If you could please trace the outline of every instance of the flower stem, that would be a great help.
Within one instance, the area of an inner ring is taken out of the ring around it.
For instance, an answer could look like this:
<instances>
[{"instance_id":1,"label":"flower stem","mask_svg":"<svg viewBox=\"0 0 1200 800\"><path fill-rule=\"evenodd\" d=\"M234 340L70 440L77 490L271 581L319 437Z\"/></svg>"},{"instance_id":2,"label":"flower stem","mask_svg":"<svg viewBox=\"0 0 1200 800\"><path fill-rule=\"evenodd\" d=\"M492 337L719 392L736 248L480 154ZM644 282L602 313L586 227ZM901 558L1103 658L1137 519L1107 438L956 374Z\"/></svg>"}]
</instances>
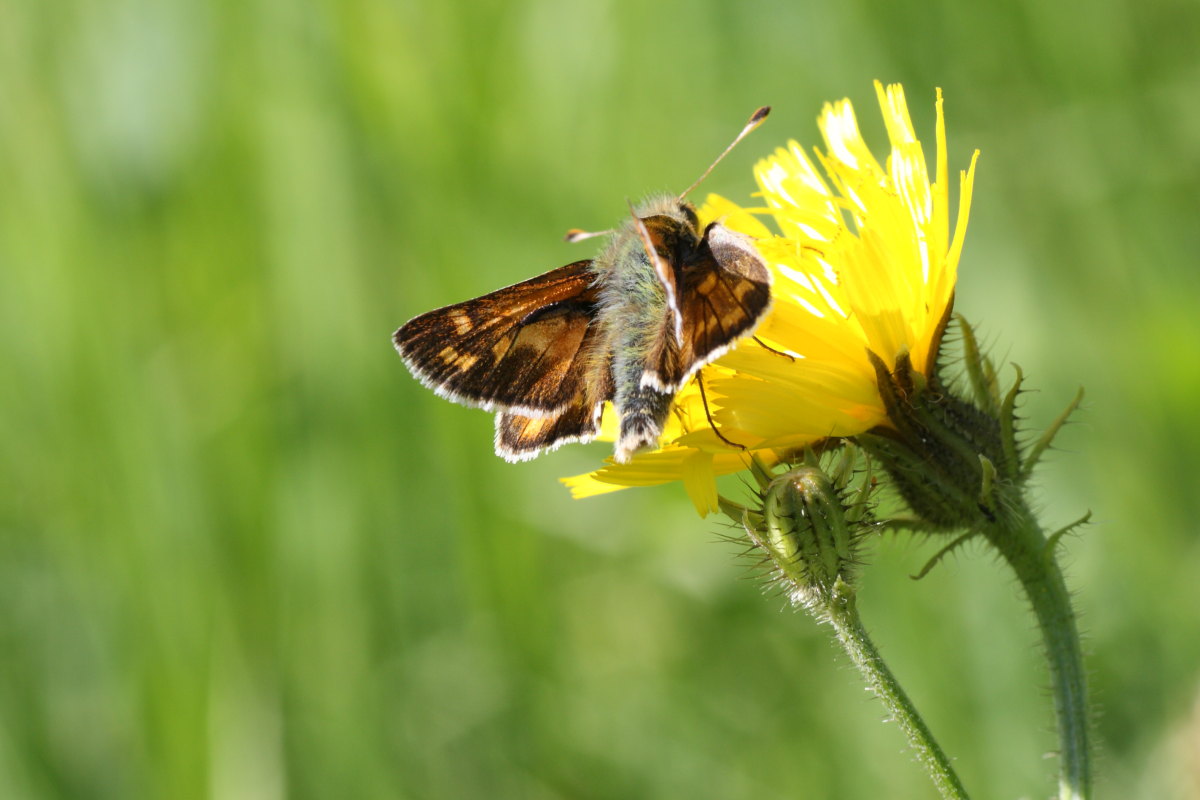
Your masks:
<instances>
[{"instance_id":1,"label":"flower stem","mask_svg":"<svg viewBox=\"0 0 1200 800\"><path fill-rule=\"evenodd\" d=\"M968 795L945 755L911 702L883 660L867 633L857 612L854 596L852 591L838 594L824 609L839 641L876 696L881 699L908 739L920 762L929 774L941 796L947 800L967 800Z\"/></svg>"},{"instance_id":2,"label":"flower stem","mask_svg":"<svg viewBox=\"0 0 1200 800\"><path fill-rule=\"evenodd\" d=\"M1021 503L981 531L998 550L1015 572L1033 608L1041 633L1051 679L1053 698L1060 743L1059 800L1087 800L1091 791L1091 773L1086 685L1079 635L1067 587L1053 550L1033 514Z\"/></svg>"}]
</instances>

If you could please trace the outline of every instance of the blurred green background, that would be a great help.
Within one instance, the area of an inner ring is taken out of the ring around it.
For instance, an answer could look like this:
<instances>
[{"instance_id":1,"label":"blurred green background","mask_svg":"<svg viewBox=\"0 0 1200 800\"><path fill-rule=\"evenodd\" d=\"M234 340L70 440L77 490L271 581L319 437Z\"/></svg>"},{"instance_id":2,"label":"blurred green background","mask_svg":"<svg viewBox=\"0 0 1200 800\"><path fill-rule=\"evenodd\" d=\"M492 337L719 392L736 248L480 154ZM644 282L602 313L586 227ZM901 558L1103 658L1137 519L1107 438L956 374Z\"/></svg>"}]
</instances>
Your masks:
<instances>
[{"instance_id":1,"label":"blurred green background","mask_svg":"<svg viewBox=\"0 0 1200 800\"><path fill-rule=\"evenodd\" d=\"M1068 544L1066 559L1087 639L1096 713L1100 798L1200 798L1200 421L1200 224L1200 6L1194 2L724 3L198 0L3 0L0 18L0 796L7 798L846 798L935 796L893 727L816 625L761 591L714 519L699 520L677 485L572 502L555 478L591 469L607 447L574 447L516 467L492 456L490 416L442 402L410 378L391 349L389 332L413 314L490 290L588 254L558 240L567 227L606 228L624 215L625 198L688 185L758 104L773 104L774 117L717 171L705 188L745 200L754 159L791 136L816 145L820 103L849 95L878 153L885 142L870 80L903 81L919 132L931 142L933 88L944 87L953 169L982 149L958 302L1002 358L1026 369L1030 424L1046 425L1082 383L1088 403L1041 474L1038 498L1051 525L1093 509L1097 522ZM936 547L906 539L879 544L864 575L862 613L977 798L1043 798L1052 792L1052 720L1034 627L1010 575L979 547L957 555L920 583L909 579Z\"/></svg>"}]
</instances>

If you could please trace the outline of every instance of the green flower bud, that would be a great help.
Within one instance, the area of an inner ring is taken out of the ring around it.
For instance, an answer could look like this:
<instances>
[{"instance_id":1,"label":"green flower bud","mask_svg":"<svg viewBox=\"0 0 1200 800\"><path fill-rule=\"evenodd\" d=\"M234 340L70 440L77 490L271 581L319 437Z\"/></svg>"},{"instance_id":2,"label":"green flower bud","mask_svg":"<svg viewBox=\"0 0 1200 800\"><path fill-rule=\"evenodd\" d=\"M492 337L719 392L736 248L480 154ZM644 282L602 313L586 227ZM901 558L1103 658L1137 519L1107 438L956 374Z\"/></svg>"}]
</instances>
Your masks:
<instances>
[{"instance_id":1,"label":"green flower bud","mask_svg":"<svg viewBox=\"0 0 1200 800\"><path fill-rule=\"evenodd\" d=\"M889 371L884 363L872 354L881 394L888 413L889 424L855 438L887 469L898 492L920 519L934 530L962 530L995 521L997 499L996 492L1002 482L1013 482L1015 443L1007 439L1012 427L1002 425L994 409L992 414L948 391L935 380L929 380L914 371L906 354L897 358L895 371Z\"/></svg>"},{"instance_id":2,"label":"green flower bud","mask_svg":"<svg viewBox=\"0 0 1200 800\"><path fill-rule=\"evenodd\" d=\"M801 466L772 480L764 493L760 527L755 531L749 531L756 544L764 550L793 602L807 607L811 612L820 614L833 603L845 601L852 596L859 564L858 543L873 526L861 500L849 500L846 485L851 470L841 469L837 481L816 466Z\"/></svg>"},{"instance_id":3,"label":"green flower bud","mask_svg":"<svg viewBox=\"0 0 1200 800\"><path fill-rule=\"evenodd\" d=\"M956 317L963 347L961 363L965 385L951 389L936 365L931 376L916 372L906 352L898 355L892 371L874 353L868 353L876 372L878 388L888 414L888 422L854 438L888 471L892 484L916 517L901 526L932 532L966 532L934 557L929 566L963 541L986 530L990 538L998 532L1021 524L1018 511L1025 508L1024 488L1035 466L1081 400L1082 392L1029 448L1021 445L1016 407L1024 378L1018 367L1012 387L1002 393L994 364L981 352L973 330L964 318Z\"/></svg>"}]
</instances>

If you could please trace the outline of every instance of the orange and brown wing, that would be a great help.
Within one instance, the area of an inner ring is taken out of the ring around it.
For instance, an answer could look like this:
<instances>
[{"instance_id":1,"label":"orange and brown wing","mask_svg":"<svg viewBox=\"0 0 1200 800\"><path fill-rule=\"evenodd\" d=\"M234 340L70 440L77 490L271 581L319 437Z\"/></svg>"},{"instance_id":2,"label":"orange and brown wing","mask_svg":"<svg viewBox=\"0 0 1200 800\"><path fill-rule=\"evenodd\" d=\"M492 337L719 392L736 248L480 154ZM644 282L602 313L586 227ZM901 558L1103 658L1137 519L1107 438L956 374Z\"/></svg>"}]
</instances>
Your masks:
<instances>
[{"instance_id":1,"label":"orange and brown wing","mask_svg":"<svg viewBox=\"0 0 1200 800\"><path fill-rule=\"evenodd\" d=\"M476 299L427 312L406 323L392 336L397 350L415 376L442 397L466 405L539 417L560 413L583 389L583 374L590 365L598 297L589 261L585 259Z\"/></svg>"},{"instance_id":2,"label":"orange and brown wing","mask_svg":"<svg viewBox=\"0 0 1200 800\"><path fill-rule=\"evenodd\" d=\"M568 443L591 441L599 434L602 410L605 402L613 397L612 375L606 362L589 373L582 389L562 412L554 416L533 417L507 412L497 414L496 423L495 449L497 454L509 461L524 461Z\"/></svg>"},{"instance_id":3,"label":"orange and brown wing","mask_svg":"<svg viewBox=\"0 0 1200 800\"><path fill-rule=\"evenodd\" d=\"M677 343L673 327L674 321L665 321L648 359L642 383L666 391L678 391L698 369L719 357L742 337L751 334L769 310L771 279L768 267L749 239L718 224L712 224L707 229L695 257L677 266L676 285L676 303L671 312L677 316L682 334Z\"/></svg>"}]
</instances>

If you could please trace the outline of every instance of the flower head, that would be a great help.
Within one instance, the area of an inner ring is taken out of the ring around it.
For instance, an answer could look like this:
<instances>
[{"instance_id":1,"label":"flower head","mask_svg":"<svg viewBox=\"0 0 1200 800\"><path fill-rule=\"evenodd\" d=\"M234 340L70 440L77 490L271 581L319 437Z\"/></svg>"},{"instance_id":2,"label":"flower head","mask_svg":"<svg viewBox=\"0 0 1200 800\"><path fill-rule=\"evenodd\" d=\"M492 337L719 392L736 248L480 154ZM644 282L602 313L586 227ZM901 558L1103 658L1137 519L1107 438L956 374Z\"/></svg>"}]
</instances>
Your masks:
<instances>
[{"instance_id":1,"label":"flower head","mask_svg":"<svg viewBox=\"0 0 1200 800\"><path fill-rule=\"evenodd\" d=\"M577 498L633 486L682 480L701 515L718 508L714 476L746 469L750 453L772 464L796 449L828 437L850 437L888 423L871 355L893 368L900 357L928 376L952 299L967 222L975 162L961 175L957 219L951 234L946 141L940 90L936 102L936 172L931 182L922 145L914 133L901 86L875 83L892 150L882 166L865 146L850 101L825 105L818 122L826 145L811 158L794 140L757 164L754 173L766 208L748 209L713 194L699 210L702 225L716 220L753 238L773 272L773 309L754 336L701 371L697 380L678 393L661 449L636 455L628 464L611 464L589 474L563 479ZM774 234L758 217L770 216L779 232Z\"/></svg>"}]
</instances>

